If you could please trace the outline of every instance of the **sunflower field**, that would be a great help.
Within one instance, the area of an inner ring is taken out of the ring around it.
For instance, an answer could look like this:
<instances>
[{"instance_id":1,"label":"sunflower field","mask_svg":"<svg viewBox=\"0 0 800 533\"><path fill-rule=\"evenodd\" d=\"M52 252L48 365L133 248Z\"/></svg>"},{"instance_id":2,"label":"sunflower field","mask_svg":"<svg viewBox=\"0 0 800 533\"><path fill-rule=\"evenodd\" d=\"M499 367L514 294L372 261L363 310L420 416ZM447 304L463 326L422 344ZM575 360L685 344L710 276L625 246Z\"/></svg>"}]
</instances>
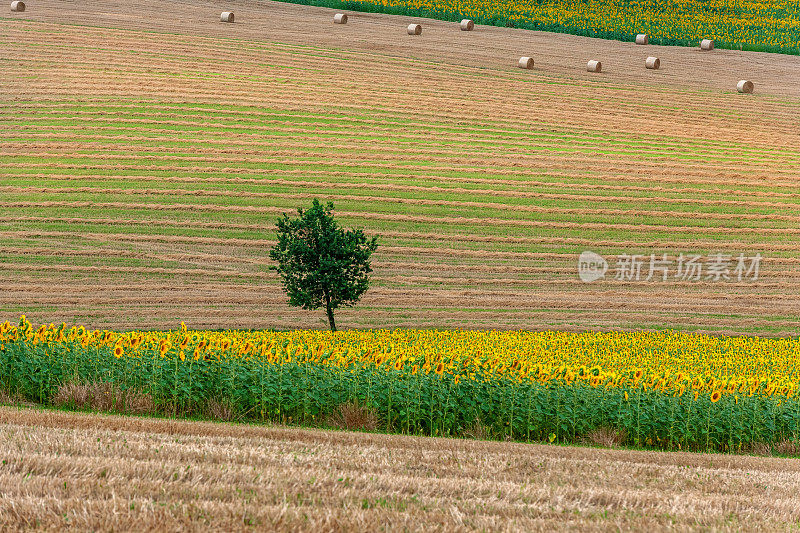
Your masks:
<instances>
[{"instance_id":1,"label":"sunflower field","mask_svg":"<svg viewBox=\"0 0 800 533\"><path fill-rule=\"evenodd\" d=\"M622 433L626 444L667 449L737 451L759 443L772 443L800 437L800 402L798 398L800 343L797 339L762 339L755 337L718 337L672 332L619 332L601 333L395 330L331 332L323 331L192 331L183 326L170 332L114 332L56 325L33 326L23 316L18 325L0 324L0 389L47 405L62 385L69 383L107 383L148 394L164 412L188 415L199 414L210 400L226 402L242 419L316 425L339 406L352 401L375 410L385 430L412 434L458 436L480 422L496 437L527 441L578 442L590 431L607 427Z\"/></svg>"},{"instance_id":2,"label":"sunflower field","mask_svg":"<svg viewBox=\"0 0 800 533\"><path fill-rule=\"evenodd\" d=\"M700 39L714 39L716 47L795 54L800 54L800 2L785 0L674 0L666 2L661 0L538 0L534 1L518 0L286 0L290 2L363 11L411 15L454 21L471 17L477 24L482 24L575 34L584 36L631 41L637 33L647 33L652 44L697 46Z\"/></svg>"}]
</instances>

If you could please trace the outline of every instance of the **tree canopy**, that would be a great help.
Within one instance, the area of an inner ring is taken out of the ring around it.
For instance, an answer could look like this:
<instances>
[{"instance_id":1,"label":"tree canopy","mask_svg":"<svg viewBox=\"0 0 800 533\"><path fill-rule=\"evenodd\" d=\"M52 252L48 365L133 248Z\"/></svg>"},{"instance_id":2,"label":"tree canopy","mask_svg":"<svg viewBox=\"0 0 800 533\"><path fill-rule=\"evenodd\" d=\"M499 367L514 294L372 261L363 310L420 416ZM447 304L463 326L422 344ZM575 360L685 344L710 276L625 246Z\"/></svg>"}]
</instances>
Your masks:
<instances>
[{"instance_id":1,"label":"tree canopy","mask_svg":"<svg viewBox=\"0 0 800 533\"><path fill-rule=\"evenodd\" d=\"M298 208L298 217L292 218L285 214L277 223L277 242L270 252L270 258L278 263L273 267L281 276L283 287L289 298L288 304L310 310L325 307L330 329L336 331L334 312L337 308L353 306L369 287L370 259L377 246L377 237L367 237L362 230L344 229L339 227L333 215L333 203L323 206L316 198L309 210Z\"/></svg>"}]
</instances>

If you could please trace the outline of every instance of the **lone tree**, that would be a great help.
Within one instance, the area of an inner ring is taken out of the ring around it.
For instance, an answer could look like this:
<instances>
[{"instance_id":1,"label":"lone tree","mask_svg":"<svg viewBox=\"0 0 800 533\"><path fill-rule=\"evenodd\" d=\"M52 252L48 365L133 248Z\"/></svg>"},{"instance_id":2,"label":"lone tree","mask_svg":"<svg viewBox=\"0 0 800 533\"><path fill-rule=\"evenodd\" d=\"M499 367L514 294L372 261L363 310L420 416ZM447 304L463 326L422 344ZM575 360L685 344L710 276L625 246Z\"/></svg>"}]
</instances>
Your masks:
<instances>
[{"instance_id":1,"label":"lone tree","mask_svg":"<svg viewBox=\"0 0 800 533\"><path fill-rule=\"evenodd\" d=\"M311 310L317 309L324 305L331 331L336 331L334 309L354 305L369 286L370 258L377 247L377 237L368 238L361 230L346 230L339 227L333 217L333 204L322 205L315 199L310 210L298 209L299 217L291 219L286 214L277 221L277 242L270 252L270 258L279 264L270 268L278 270L291 305Z\"/></svg>"}]
</instances>

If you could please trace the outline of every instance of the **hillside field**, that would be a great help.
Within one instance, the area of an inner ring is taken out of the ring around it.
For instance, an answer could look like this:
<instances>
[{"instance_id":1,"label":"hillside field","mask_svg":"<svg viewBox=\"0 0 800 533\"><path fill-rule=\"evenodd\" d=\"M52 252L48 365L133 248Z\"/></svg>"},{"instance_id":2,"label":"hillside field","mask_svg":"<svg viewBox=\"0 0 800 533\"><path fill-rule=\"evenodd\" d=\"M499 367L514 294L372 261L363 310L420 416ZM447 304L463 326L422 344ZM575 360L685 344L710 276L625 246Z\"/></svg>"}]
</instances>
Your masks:
<instances>
[{"instance_id":1,"label":"hillside field","mask_svg":"<svg viewBox=\"0 0 800 533\"><path fill-rule=\"evenodd\" d=\"M118 329L175 327L181 319L195 328L325 328L324 315L290 308L266 259L277 217L317 198L331 199L342 222L380 235L373 287L357 308L342 311L336 321L346 328L397 327L566 329L676 329L732 334L795 335L800 321L800 213L800 56L653 46L494 27L461 33L453 23L386 15L352 14L347 26L332 25L333 10L271 2L228 2L237 23L219 23L220 4L198 0L163 3L149 0L84 2L30 1L28 11L0 15L0 277L0 316L13 322L23 313L36 322L67 322ZM607 257L622 254L762 254L758 281L579 281L577 256L586 249ZM756 83L755 95L736 94L736 82L744 77ZM514 68L522 54L536 58L534 71ZM424 24L422 36L407 36L405 26L413 20ZM647 55L660 56L662 70L644 70ZM588 59L603 60L602 74L585 72Z\"/></svg>"}]
</instances>

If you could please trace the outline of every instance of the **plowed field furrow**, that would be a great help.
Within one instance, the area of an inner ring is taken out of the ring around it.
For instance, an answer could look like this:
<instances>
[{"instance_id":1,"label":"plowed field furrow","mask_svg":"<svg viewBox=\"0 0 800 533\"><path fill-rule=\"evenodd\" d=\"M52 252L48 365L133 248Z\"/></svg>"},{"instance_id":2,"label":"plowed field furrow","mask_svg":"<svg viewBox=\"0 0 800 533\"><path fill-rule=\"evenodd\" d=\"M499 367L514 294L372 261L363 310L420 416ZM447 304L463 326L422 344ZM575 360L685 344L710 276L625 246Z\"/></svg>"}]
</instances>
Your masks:
<instances>
[{"instance_id":1,"label":"plowed field furrow","mask_svg":"<svg viewBox=\"0 0 800 533\"><path fill-rule=\"evenodd\" d=\"M428 199L327 194L327 198L352 202L372 202L374 208L376 203L389 204L399 204L412 206L405 211L453 213L453 210L433 210L419 208L438 207L462 208L466 212L474 212L473 208L543 214L551 215L554 223L558 221L557 215L577 215L579 219L591 219L590 215L601 215L617 217L652 217L661 219L668 215L672 218L687 222L694 220L719 220L728 221L730 227L686 226L705 231L737 231L743 221L782 222L796 223L800 220L800 216L786 214L724 213L688 211L612 209L542 207L531 205L510 205L492 202L471 202ZM216 197L225 196L222 192L207 194L188 194L179 199L184 202L192 200L198 203L115 202L83 201L28 201L21 198L41 197L47 195L34 192L36 188L31 188L32 194L17 194L18 200L1 202L0 206L7 208L83 208L91 206L110 209L173 211L192 210L196 211L241 212L272 214L283 214L291 209L274 206L256 205L242 205L238 202L230 205L205 203L196 197ZM257 193L253 194L232 192L228 197L235 198L263 198L279 200L293 199L304 200L321 196L313 193ZM356 212L342 212L344 216L361 218L373 216L390 217L410 217L415 215L391 213L376 213L368 215L360 215ZM497 220L503 223L514 224L536 223L536 221L511 218ZM775 231L792 233L794 228L777 228L763 227L764 232ZM100 197L112 199L116 196L122 197L127 195L116 192ZM472 220L467 217L458 217L464 224ZM388 206L380 206L382 211L395 211ZM147 196L146 192L138 190L135 196ZM443 215L438 217L443 221L455 218ZM416 215L421 220L432 219L425 215ZM564 195L559 199L568 200L570 195ZM673 226L674 231L681 231L681 227ZM155 199L159 199L159 194L150 194ZM643 228L657 226L648 223ZM69 190L65 190L65 194L71 194ZM9 193L6 198L14 198ZM52 197L60 196L56 192Z\"/></svg>"},{"instance_id":2,"label":"plowed field furrow","mask_svg":"<svg viewBox=\"0 0 800 533\"><path fill-rule=\"evenodd\" d=\"M256 123L231 122L211 123L168 120L136 119L128 115L117 119L96 116L105 110L101 108L94 111L94 116L65 116L54 119L16 114L0 119L3 126L16 127L18 134L14 137L26 140L47 140L46 146L53 149L104 147L120 149L134 149L144 144L159 148L159 141L173 143L174 139L162 136L165 131L178 130L190 132L205 142L203 146L184 145L184 150L193 153L203 153L212 149L226 154L225 147L230 145L254 148L273 147L278 140L288 147L304 147L305 143L287 143L287 137L295 140L326 139L340 143L327 146L338 148L350 147L349 141L354 138L360 141L374 140L377 148L390 148L379 144L389 136L396 141L411 145L442 144L456 148L460 142L470 140L473 146L491 144L493 148L540 147L563 148L563 142L567 139L574 148L595 149L610 154L618 153L627 154L636 151L646 154L657 154L666 147L674 150L676 155L685 157L703 155L723 160L740 158L756 154L765 161L793 161L797 155L767 146L757 149L745 144L739 146L736 154L719 153L724 144L698 139L691 143L665 139L661 142L629 139L624 137L603 139L590 133L578 134L566 130L557 133L533 132L513 135L509 132L470 128L459 125L427 125L404 122L399 128L374 127L374 121L352 119L352 124L347 129L340 124L331 125L328 116L319 116L317 124L310 123L304 128L291 127L284 121L261 120ZM99 132L131 132L126 135L79 135L84 126L75 126L77 120L82 124L90 124ZM11 150L18 148L17 143L3 143L2 147ZM325 125L326 129L321 131L314 126ZM365 126L370 126L370 133L364 131ZM425 132L413 132L424 127ZM226 133L229 139L219 138ZM161 125L158 128L145 125Z\"/></svg>"},{"instance_id":3,"label":"plowed field furrow","mask_svg":"<svg viewBox=\"0 0 800 533\"><path fill-rule=\"evenodd\" d=\"M505 161L493 166L453 165L426 165L425 173L438 172L448 176L455 173L482 174L489 176L515 176L570 175L574 172L595 176L599 180L624 181L624 175L641 169L632 163L605 164L602 172L596 171L596 165L590 165L591 159L584 163L577 163L561 158L561 164L552 172L545 172L539 167L524 167L518 163ZM768 179L768 186L796 189L795 175L789 170L774 170L778 175L774 179L770 176L739 171L719 171L712 174L705 174L700 170L663 162L659 165L650 163L647 170L656 177L648 181L675 183L695 183L731 185L758 186ZM136 170L163 173L200 173L214 176L236 174L246 177L252 177L255 169L251 167L230 166L208 167L187 165L162 166L158 165L135 165L85 164L81 166L61 163L56 160L48 168L37 168L30 164L8 163L0 167L21 170L36 170L38 174L45 170L66 168L78 173L85 173L89 170L111 170L129 175ZM305 175L318 173L318 168L329 169L335 173L350 172L363 173L366 168L390 177L408 169L396 163L384 163L376 161L345 161L341 158L331 159L325 162L300 160L288 160L277 156L265 171L265 175L279 169L288 175L295 174ZM675 178L676 173L680 173L683 177ZM747 180L747 176L754 177L753 181ZM519 178L518 183L524 184L524 180Z\"/></svg>"},{"instance_id":4,"label":"plowed field furrow","mask_svg":"<svg viewBox=\"0 0 800 533\"><path fill-rule=\"evenodd\" d=\"M411 17L357 14L346 27L331 25L331 10L269 2L232 2L237 24L218 23L220 7L206 0L179 0L166 8L153 0L101 0L92 3L38 2L23 13L3 17L0 44L10 61L0 61L0 312L12 321L21 312L41 321L76 320L103 327L172 327L183 318L196 327L324 327L323 316L288 307L267 257L276 217L316 198L333 200L343 224L359 226L380 236L373 287L359 307L340 311L344 327L673 328L721 333L791 334L800 326L800 90L800 58L723 50L710 53L491 27L461 33L453 23L424 20L425 34L411 38L403 32ZM618 281L611 270L604 280L583 284L577 277L577 256L590 249L613 261L617 255L742 254L763 257L758 281ZM740 76L755 81L753 96L734 93ZM659 55L664 65L656 73L642 68L645 55ZM514 69L517 57L535 53L534 71ZM604 61L601 76L584 72L588 56Z\"/></svg>"},{"instance_id":5,"label":"plowed field furrow","mask_svg":"<svg viewBox=\"0 0 800 533\"><path fill-rule=\"evenodd\" d=\"M56 224L60 225L93 226L101 227L106 226L151 226L183 228L200 228L210 230L238 230L267 231L271 229L271 223L263 224L244 224L224 222L211 222L191 220L161 219L90 218L80 217L49 217L45 220L34 216L0 216L0 223L10 228L12 223L22 223L28 228L37 223L45 228ZM658 246L676 249L686 245L684 241L609 241L559 237L532 237L501 235L449 233L438 233L384 230L382 234L387 237L393 237L409 239L432 239L456 242L490 242L536 244L546 243L553 244L591 244L604 247L612 246L641 248L651 246ZM778 244L752 243L745 241L698 241L694 238L691 243L704 248L734 249L738 247L763 247L778 250L795 248L793 244ZM72 237L72 232L66 232L66 237Z\"/></svg>"},{"instance_id":6,"label":"plowed field furrow","mask_svg":"<svg viewBox=\"0 0 800 533\"><path fill-rule=\"evenodd\" d=\"M429 169L427 174L415 176L414 180L422 179L450 183L472 183L505 185L548 184L559 185L558 181L544 182L540 180L524 179L524 176L540 177L542 173L535 168L530 170L520 169L514 172L518 177L514 180L491 178L487 176L509 174L508 161L496 168L488 169L470 168L466 166L459 167L462 172L481 173L483 177L477 178L436 175L433 171L447 172L456 168L442 165ZM594 188L600 190L621 190L628 191L641 190L632 186L596 183L590 181L615 180L623 177L607 173L599 174L593 171L590 177L574 177L581 180L578 184L588 188ZM729 176L741 175L742 169L737 168L736 172L721 170L716 180L707 179L707 183L720 183L728 186L735 185L757 188L765 188L763 181L738 179L734 181ZM36 174L34 165L8 161L4 166L8 168L17 168L20 175L30 176L35 175L51 179L62 179L64 175L54 172ZM385 172L363 172L362 167L350 164L355 168L353 172L346 173L332 169L325 174L329 176L345 175L353 177L386 179L391 176ZM253 183L268 182L265 178L256 177L277 173L275 168L264 168L258 175L254 175L252 170L245 167L226 167L228 172L249 173L248 177ZM698 183L686 177L655 176L648 177L645 181L656 183L672 183L677 184ZM218 176L208 176L214 169L206 167L191 167L184 165L179 171L191 170L204 173L203 177L192 180L203 179L222 181L226 179ZM737 194L739 191L722 188L718 189L702 189L699 184L686 192L693 192L715 194ZM283 169L283 176L301 172L305 175L321 173L321 171L309 168L301 170ZM796 193L770 190L760 191L753 191L780 197L792 197ZM548 175L565 177L565 171L578 168L576 165L570 165L556 172L548 172ZM120 165L131 171L142 166L133 164L128 160L120 161ZM379 170L394 168L392 166L370 162L363 162ZM653 186L651 190L658 190L680 192L678 187L667 188L660 186ZM174 175L169 177L177 181L192 179L191 176ZM86 173L80 178L87 179L95 179L99 175ZM131 177L144 180L152 177L129 173ZM104 168L109 165L93 162L92 167ZM687 169L688 174L698 174L698 168ZM53 169L66 166L67 163L60 162ZM670 170L668 166L658 171L662 174ZM146 165L154 170L159 170L158 166ZM785 186L795 186L797 183L789 183ZM113 177L105 176L106 180L113 180ZM286 163L281 159L274 163ZM79 159L87 159L85 154ZM347 164L340 160L340 165ZM85 151L87 155L93 152ZM394 178L401 179L400 175ZM34 157L26 154L28 158ZM60 156L59 161L64 160Z\"/></svg>"},{"instance_id":7,"label":"plowed field furrow","mask_svg":"<svg viewBox=\"0 0 800 533\"><path fill-rule=\"evenodd\" d=\"M263 296L261 286L253 285L244 288L233 280L212 281L201 279L191 279L184 276L181 281L185 284L178 288L167 279L155 279L150 282L141 281L104 279L100 277L86 280L86 286L66 285L58 296L74 298L106 297L108 302L117 297L146 296L150 298L160 298L179 299L183 296L206 296L210 298L228 294L231 290L238 289L250 295ZM788 305L798 298L793 294L769 293L760 294L761 287L746 281L741 282L731 281L725 283L741 290L737 295L723 291L714 283L702 281L698 282L682 282L673 284L659 283L655 284L629 283L627 294L631 297L661 298L678 299L685 303L695 298L737 301L755 300L759 302L766 300L778 302ZM32 297L32 292L47 298L59 298L48 293L52 288L52 283L40 278L21 275L12 279L0 274L0 285L3 289L3 298L10 300L15 297ZM568 280L553 280L575 294L590 294L593 298L612 299L619 297L614 286L618 282L609 282L602 284L567 287ZM407 287L383 287L375 293L386 297L389 291L407 292ZM534 279L530 284L539 294L547 290L546 284ZM431 289L453 291L460 287L435 286ZM270 298L274 298L275 285L269 285ZM484 294L486 289L476 288L472 290L477 294ZM514 288L508 288L511 295L520 295Z\"/></svg>"},{"instance_id":8,"label":"plowed field furrow","mask_svg":"<svg viewBox=\"0 0 800 533\"><path fill-rule=\"evenodd\" d=\"M694 187L666 187L659 185L646 186L602 184L579 181L559 181L555 178L563 178L562 173L553 173L553 180L549 181L520 178L513 180L443 176L428 174L409 177L357 172L325 172L305 170L291 170L259 169L258 175L323 175L329 178L343 178L336 181L310 181L299 179L244 177L233 178L212 176L157 176L128 174L119 176L96 174L72 174L43 173L5 174L5 181L10 182L17 180L35 180L39 183L49 181L55 182L70 181L82 184L86 182L111 183L121 182L203 184L218 184L246 186L263 185L278 185L296 187L310 186L386 190L405 190L443 192L472 192L494 196L506 196L515 197L526 193L509 187L549 187L555 189L612 191L637 193L641 192L698 195L713 197L717 195L733 197L744 196L774 198L800 198L800 193L785 191L758 190L755 182L741 182L736 185L753 187L748 189L704 188L698 184ZM453 183L462 183L507 186L494 189L470 188L448 185ZM641 180L676 184L695 183L685 179L643 179ZM343 179L356 177L373 181L348 182ZM428 186L410 185L405 183L417 183L423 180L432 184Z\"/></svg>"},{"instance_id":9,"label":"plowed field furrow","mask_svg":"<svg viewBox=\"0 0 800 533\"><path fill-rule=\"evenodd\" d=\"M627 249L633 252L654 247L673 250L715 250L733 252L796 251L800 244L783 244L741 241L735 242L701 241L694 239L690 241L643 241L605 240L551 237L527 237L499 236L472 234L407 232L384 230L381 234L387 238L393 238L405 241L428 241L433 240L452 243L490 243L540 245L575 245L592 246L599 249ZM256 225L166 220L128 220L65 218L53 218L47 220L47 224L68 224L102 226L118 226L122 228L131 225L156 226L163 227L238 230L242 229L263 232L268 232L272 229L271 225ZM64 238L60 239L58 234L49 234L54 248L69 245L75 232L64 232ZM37 217L0 217L0 224L11 222L41 222ZM151 242L181 242L176 240L167 240L155 238L147 238ZM264 246L272 243L275 241L264 241ZM248 239L247 244L257 244ZM198 242L190 239L189 243L194 244ZM4 247L7 251L14 248ZM18 248L19 252L26 249ZM229 244L236 244L235 240ZM90 252L97 248L92 247Z\"/></svg>"},{"instance_id":10,"label":"plowed field furrow","mask_svg":"<svg viewBox=\"0 0 800 533\"><path fill-rule=\"evenodd\" d=\"M7 239L22 238L34 239L38 237L50 238L52 237L77 239L81 237L99 242L158 243L201 245L213 245L239 247L240 252L242 247L246 247L265 250L276 241L266 240L177 236L173 235L148 235L97 233L83 233L28 231L19 232L0 232L0 237ZM485 258L536 259L548 262L572 260L576 257L572 253L529 252L452 248L441 246L433 248L426 246L399 246L383 245L381 255L394 253L400 255L418 254L424 256L451 256ZM795 265L800 264L800 257L771 257L764 260L765 264L782 264ZM679 254L668 254L667 258L675 258Z\"/></svg>"},{"instance_id":11,"label":"plowed field furrow","mask_svg":"<svg viewBox=\"0 0 800 533\"><path fill-rule=\"evenodd\" d=\"M480 155L490 154L498 164L509 164L500 158L513 156L523 161L538 162L547 160L549 153L574 153L577 161L586 162L600 155L611 164L626 156L658 162L661 158L659 149L639 148L616 150L594 145L581 145L569 150L560 148L558 144L529 143L521 144L498 143L493 140L471 139L472 151L467 158L450 150L450 140L439 143L432 140L421 142L397 139L400 148L387 149L380 141L355 138L347 143L333 142L330 135L296 136L294 142L287 142L284 135L276 136L274 142L262 141L258 145L239 148L208 147L203 149L188 149L181 146L181 154L173 147L165 147L161 150L146 146L67 145L51 144L46 151L34 150L30 146L18 149L6 149L9 164L18 163L21 167L33 158L57 158L64 164L90 156L98 163L113 161L126 165L134 165L128 157L137 156L152 162L172 161L186 163L264 163L264 159L255 155L271 149L285 156L310 157L324 150L337 153L343 158L385 157L387 161L402 160L401 156L411 153L436 163L447 163L460 157L464 164L475 164L483 160ZM779 169L789 169L799 161L785 157L764 157L759 154L742 154L734 158L711 155L700 150L674 155L707 169L723 171L744 171L771 162ZM438 149L427 147L441 145ZM63 157L63 153L75 154ZM313 144L319 147L309 149Z\"/></svg>"},{"instance_id":12,"label":"plowed field furrow","mask_svg":"<svg viewBox=\"0 0 800 533\"><path fill-rule=\"evenodd\" d=\"M467 226L499 226L513 228L542 228L550 230L574 230L578 233L602 230L614 233L636 231L641 235L645 231L660 235L653 242L682 234L721 235L755 235L764 240L771 236L787 239L794 235L800 235L800 229L791 227L730 227L663 225L646 224L544 221L517 219L457 217L447 216L428 216L349 211L338 211L342 217L348 219L411 223L421 223L427 225L445 224ZM196 204L140 204L116 202L2 202L0 208L58 208L83 209L89 208L123 210L196 212L281 215L289 210L276 207ZM692 217L713 220L727 220L733 223L747 217L769 221L775 217L756 215L741 215L735 216L704 214ZM589 210L585 213L580 210L566 210L567 214L629 215L635 217L637 212L620 213L613 210L609 213L602 210ZM782 221L795 222L800 216L779 216ZM547 213L559 213L555 208L541 211ZM648 213L653 216L668 216L666 213Z\"/></svg>"},{"instance_id":13,"label":"plowed field furrow","mask_svg":"<svg viewBox=\"0 0 800 533\"><path fill-rule=\"evenodd\" d=\"M293 137L354 134L361 139L385 139L387 133L395 138L429 143L436 140L448 141L453 146L466 139L512 146L518 145L523 141L557 145L566 139L576 146L601 147L606 151L620 148L657 150L671 148L683 153L713 153L713 149L730 148L732 143L700 138L686 139L664 136L657 139L643 139L629 135L611 134L605 139L594 130L540 130L529 127L518 130L471 126L462 122L417 123L411 120L396 121L396 115L377 113L381 119L349 115L332 114L298 115L271 113L260 118L249 113L247 117L231 117L222 122L196 122L175 120L172 113L156 114L154 109L148 118L136 119L140 112L131 110L124 113L104 104L91 107L91 111L81 111L49 117L0 109L0 123L9 126L16 126L17 138L69 141L71 145L82 146L110 141L119 145L124 141L141 143L174 142L173 138L164 136L165 132L179 129L212 145L224 145L231 142L235 145L264 146L267 140L284 139L290 133ZM794 157L789 148L779 149L775 146L739 143L736 155L758 153L770 158L781 157ZM91 123L97 135L80 135L85 128L78 123ZM714 153L716 157L736 157L732 154ZM289 120L301 121L301 125L291 124ZM145 125L161 125L156 129ZM321 132L318 126L326 126Z\"/></svg>"},{"instance_id":14,"label":"plowed field furrow","mask_svg":"<svg viewBox=\"0 0 800 533\"><path fill-rule=\"evenodd\" d=\"M0 186L0 192L25 194L48 195L88 193L106 196L122 195L163 196L174 196L179 198L183 196L252 198L281 198L304 199L312 197L314 193L289 193L251 192L234 190L184 189L174 188L168 189L134 188L73 187L65 188L30 186L26 187ZM765 208L800 209L800 203L743 200L678 198L658 197L594 195L528 192L514 195L493 195L515 198L582 201L595 203L606 202L622 203L632 201L653 204L663 203L672 204L685 204L705 206L729 206L753 208ZM418 205L426 205L468 207L479 207L500 210L520 210L538 212L538 208L526 205L510 205L491 202L461 201L453 201L418 198L408 198L389 196L351 195L326 193L333 200L344 200L374 202L408 203ZM430 195L440 192L451 194L459 191L428 191ZM483 193L472 191L461 191L465 194L478 195ZM405 192L401 187L389 190ZM416 192L425 188L418 188L407 192Z\"/></svg>"},{"instance_id":15,"label":"plowed field furrow","mask_svg":"<svg viewBox=\"0 0 800 533\"><path fill-rule=\"evenodd\" d=\"M660 324L669 323L672 327L700 333L719 335L761 334L766 331L775 336L791 336L800 323L771 316L766 319L750 319L728 313L705 318L688 313L624 312L617 310L605 312L597 308L579 311L532 309L511 310L495 308L491 311L476 309L466 311L423 308L417 309L365 308L371 317L347 310L340 311L342 317L352 323L354 327L368 327L373 320L393 321L397 327L437 328L444 320L452 327L470 327L505 330L512 329L544 330L554 328L567 331L581 331L587 328L604 331L641 328L648 324ZM173 304L168 307L162 304L149 307L137 307L126 313L120 313L115 306L92 306L88 308L76 307L67 314L57 308L29 314L31 320L56 322L69 321L75 316L84 321L91 321L99 327L119 330L148 328L147 324L158 318L161 330L171 325L176 328L181 319L199 328L237 328L253 314L261 312L259 307L239 306L227 306L223 309L212 308L205 312L208 306L192 307ZM325 319L298 310L288 309L274 323L273 327L281 329L312 328L325 328Z\"/></svg>"},{"instance_id":16,"label":"plowed field furrow","mask_svg":"<svg viewBox=\"0 0 800 533\"><path fill-rule=\"evenodd\" d=\"M533 287L525 294L520 294L511 286L506 292L480 288L472 289L427 288L418 291L413 300L400 307L431 307L446 308L453 298L460 298L464 308L489 308L495 305L503 306L507 309L593 309L602 304L612 309L622 309L646 311L652 309L680 312L692 309L698 301L707 307L707 314L724 313L734 306L744 315L757 311L768 314L787 309L797 305L797 297L766 296L756 299L750 294L731 296L716 292L703 292L699 289L695 294L685 290L685 295L656 286L649 292L628 291L631 296L619 296L619 292L612 288L613 283L608 283L609 290L600 289L568 292L569 298L548 294L547 290ZM280 306L286 302L277 285L264 287L264 294L253 294L253 289L245 295L221 296L166 294L140 304L144 305L173 302L184 304L198 303L207 304L212 300L224 304L268 304ZM378 286L365 301L366 306L385 306L395 298L409 294L406 287L395 288ZM74 300L112 304L121 296L117 295L114 299L99 297L73 297ZM43 303L54 304L60 301L68 301L72 298L66 295L62 297L41 297ZM709 283L703 286L708 289Z\"/></svg>"},{"instance_id":17,"label":"plowed field furrow","mask_svg":"<svg viewBox=\"0 0 800 533\"><path fill-rule=\"evenodd\" d=\"M391 112L391 101L380 107L372 107L360 101L349 101L340 106L320 108L311 111L298 109L288 110L285 114L296 120L290 123L280 121L282 106L274 108L262 106L250 111L250 107L216 103L209 105L176 101L133 98L123 102L96 98L91 100L57 101L41 114L31 112L38 107L29 101L22 101L12 108L21 110L19 114L9 113L10 105L0 105L0 111L9 119L29 117L36 121L48 120L52 117L88 117L92 120L114 120L121 117L130 117L153 123L166 118L183 121L202 121L202 125L229 123L231 119L257 126L264 124L282 124L286 127L299 128L307 127L311 117L326 114L329 122L341 128L352 128L359 123L368 124L381 130L402 125L412 125L431 128L434 133L445 125L457 131L502 133L514 136L534 130L542 121L521 125L515 115L500 115L485 118L479 123L465 121L461 115L457 116L436 109L422 114L398 115ZM681 104L684 112L695 113L709 121L725 117L728 111L731 117L743 115L754 106L763 114L758 125L770 130L792 124L791 109L797 105L784 99L769 106L767 97L756 102L747 102L731 98L709 101L706 96L693 97L691 93L673 94L651 85L647 89L669 100L664 103ZM643 100L624 99L608 110L627 110L647 106ZM598 129L585 125L579 130L568 130L565 135L574 136L579 132L586 133L588 138L598 138ZM726 143L716 138L700 137L692 141L722 146ZM638 90L627 90L619 86L613 88L614 93L627 97L637 94ZM766 139L754 139L744 143L750 147L769 145ZM570 93L547 91L548 96L569 99ZM468 118L477 118L475 107L463 110ZM572 100L598 99L585 94L572 96ZM674 142L684 135L665 135L666 142ZM105 117L97 117L98 108L111 110ZM481 94L481 88L472 92L462 88L463 93L472 96ZM624 130L615 130L609 134L612 139L620 135ZM778 146L790 146L785 139L776 139ZM656 103L650 103L652 110L667 107ZM492 73L489 77L495 82L501 73ZM436 123L429 123L424 117L437 117ZM556 130L541 133L551 137ZM355 114L350 111L356 109L366 112ZM653 138L639 141L655 143ZM236 55L238 47L228 51ZM509 83L519 83L517 77ZM439 99L448 96L436 94ZM290 80L280 79L284 84Z\"/></svg>"}]
</instances>

